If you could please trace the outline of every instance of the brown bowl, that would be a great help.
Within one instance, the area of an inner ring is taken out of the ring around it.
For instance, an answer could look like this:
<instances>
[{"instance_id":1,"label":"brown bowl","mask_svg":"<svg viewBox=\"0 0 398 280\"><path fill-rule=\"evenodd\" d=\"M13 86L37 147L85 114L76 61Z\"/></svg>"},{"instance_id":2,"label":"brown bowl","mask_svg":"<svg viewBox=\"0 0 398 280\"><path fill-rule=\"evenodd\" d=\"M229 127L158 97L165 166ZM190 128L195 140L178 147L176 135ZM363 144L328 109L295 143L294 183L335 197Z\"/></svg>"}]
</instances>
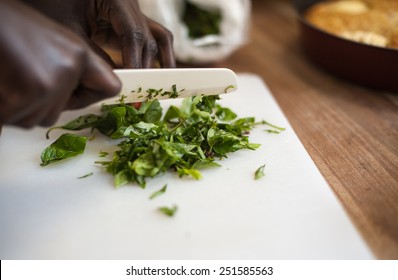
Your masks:
<instances>
[{"instance_id":1,"label":"brown bowl","mask_svg":"<svg viewBox=\"0 0 398 280\"><path fill-rule=\"evenodd\" d=\"M377 89L398 92L398 49L385 48L372 46L356 42L341 38L321 30L310 23L304 18L304 13L311 5L325 0L294 0L293 2L299 14L299 19L301 34L301 43L305 53L311 60L325 69L337 75L363 85Z\"/></svg>"}]
</instances>

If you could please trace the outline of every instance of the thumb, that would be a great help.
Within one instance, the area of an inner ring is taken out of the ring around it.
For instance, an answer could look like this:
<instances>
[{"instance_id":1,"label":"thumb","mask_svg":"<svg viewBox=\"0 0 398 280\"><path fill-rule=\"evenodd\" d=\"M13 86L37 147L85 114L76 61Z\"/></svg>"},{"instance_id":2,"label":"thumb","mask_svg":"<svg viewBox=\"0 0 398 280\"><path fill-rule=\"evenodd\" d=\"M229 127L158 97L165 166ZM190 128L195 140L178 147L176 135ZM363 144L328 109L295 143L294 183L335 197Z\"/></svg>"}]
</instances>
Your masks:
<instances>
[{"instance_id":1,"label":"thumb","mask_svg":"<svg viewBox=\"0 0 398 280\"><path fill-rule=\"evenodd\" d=\"M121 82L113 72L111 67L101 58L91 50L88 50L88 54L85 68L82 74L79 86L74 92L68 104L68 108L71 109L81 108L104 99L112 97L118 94L121 89Z\"/></svg>"}]
</instances>

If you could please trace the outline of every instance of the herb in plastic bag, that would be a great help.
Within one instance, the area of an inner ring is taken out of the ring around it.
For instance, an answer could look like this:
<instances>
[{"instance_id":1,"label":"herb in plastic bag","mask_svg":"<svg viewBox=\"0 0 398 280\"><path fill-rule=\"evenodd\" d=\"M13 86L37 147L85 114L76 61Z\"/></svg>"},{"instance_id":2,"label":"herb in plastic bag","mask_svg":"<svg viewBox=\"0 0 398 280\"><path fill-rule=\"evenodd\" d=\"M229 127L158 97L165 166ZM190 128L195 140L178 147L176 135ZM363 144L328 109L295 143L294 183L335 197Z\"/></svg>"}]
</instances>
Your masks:
<instances>
[{"instance_id":1,"label":"herb in plastic bag","mask_svg":"<svg viewBox=\"0 0 398 280\"><path fill-rule=\"evenodd\" d=\"M188 28L189 37L195 39L203 37L209 35L216 35L220 34L221 26L220 28L222 17L220 10L211 10L213 11L203 9L198 6L193 4L188 1L185 1L185 9L183 13L182 19Z\"/></svg>"}]
</instances>

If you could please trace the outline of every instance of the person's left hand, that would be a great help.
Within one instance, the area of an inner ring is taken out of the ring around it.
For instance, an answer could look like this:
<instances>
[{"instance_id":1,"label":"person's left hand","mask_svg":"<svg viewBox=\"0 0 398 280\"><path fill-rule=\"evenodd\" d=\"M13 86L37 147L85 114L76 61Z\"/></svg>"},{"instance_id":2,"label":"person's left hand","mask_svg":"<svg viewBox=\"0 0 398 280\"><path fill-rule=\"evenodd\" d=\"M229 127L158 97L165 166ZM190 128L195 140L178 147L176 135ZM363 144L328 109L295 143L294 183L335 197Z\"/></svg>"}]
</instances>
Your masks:
<instances>
[{"instance_id":1,"label":"person's left hand","mask_svg":"<svg viewBox=\"0 0 398 280\"><path fill-rule=\"evenodd\" d=\"M122 60L124 68L151 68L157 60L161 67L170 68L176 66L173 48L173 36L166 28L143 15L139 8L137 0L54 0L50 1L44 0L23 0L28 4L36 8L48 16L67 26L82 36L93 49L108 62L112 63L111 59L101 47L102 43L117 45L121 51ZM93 41L93 38L102 39Z\"/></svg>"}]
</instances>

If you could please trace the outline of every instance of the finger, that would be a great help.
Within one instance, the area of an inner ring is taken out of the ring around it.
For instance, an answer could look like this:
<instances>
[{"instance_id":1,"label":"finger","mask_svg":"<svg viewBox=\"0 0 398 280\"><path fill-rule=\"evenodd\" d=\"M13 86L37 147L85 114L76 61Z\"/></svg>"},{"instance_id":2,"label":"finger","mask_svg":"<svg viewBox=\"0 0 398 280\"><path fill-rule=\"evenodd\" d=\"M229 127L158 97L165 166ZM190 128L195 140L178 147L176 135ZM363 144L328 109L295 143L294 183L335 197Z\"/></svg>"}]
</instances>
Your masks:
<instances>
[{"instance_id":1,"label":"finger","mask_svg":"<svg viewBox=\"0 0 398 280\"><path fill-rule=\"evenodd\" d=\"M55 108L51 106L46 102L37 107L33 110L30 110L29 113L23 115L13 120L10 124L16 125L25 128L31 128L37 125L48 126L52 125L56 121L60 114L61 109L57 113L50 116L49 113ZM62 99L64 99L63 101L57 100L57 103L50 103L55 105L56 104L58 108L63 108L65 105L69 97L68 95L63 95L67 97ZM62 94L58 96L63 96Z\"/></svg>"},{"instance_id":2,"label":"finger","mask_svg":"<svg viewBox=\"0 0 398 280\"><path fill-rule=\"evenodd\" d=\"M106 62L93 52L89 51L88 56L86 67L81 78L80 83L81 88L86 88L93 92L97 92L98 96L97 100L98 99L103 98L108 98L113 96L119 93L121 88L121 82L118 78L113 72L112 69Z\"/></svg>"},{"instance_id":3,"label":"finger","mask_svg":"<svg viewBox=\"0 0 398 280\"><path fill-rule=\"evenodd\" d=\"M60 111L55 117L55 115L50 118L47 118L48 110L52 109L51 108L43 106L39 109L35 111L34 111L27 115L22 118L20 118L11 124L16 125L25 128L31 128L37 125L46 126L51 126L56 121L60 114Z\"/></svg>"},{"instance_id":4,"label":"finger","mask_svg":"<svg viewBox=\"0 0 398 280\"><path fill-rule=\"evenodd\" d=\"M6 124L17 125L25 128L29 128L39 123L43 117L46 112L47 108L45 105L45 100L38 98L34 100L29 99L29 103L26 99L20 99L18 98L14 104L10 104L9 102L5 102L8 103L7 109L13 113L5 112L1 112L6 116L2 121Z\"/></svg>"},{"instance_id":5,"label":"finger","mask_svg":"<svg viewBox=\"0 0 398 280\"><path fill-rule=\"evenodd\" d=\"M53 103L53 105L44 116L40 122L39 123L40 126L50 126L54 124L58 119L60 115L66 108L70 98L71 98L71 94L69 91L68 93L62 94L58 96L58 100L55 100L57 101Z\"/></svg>"},{"instance_id":6,"label":"finger","mask_svg":"<svg viewBox=\"0 0 398 280\"><path fill-rule=\"evenodd\" d=\"M145 68L151 68L156 57L157 57L158 49L156 41L154 39L150 41L145 45L142 56L142 67Z\"/></svg>"},{"instance_id":7,"label":"finger","mask_svg":"<svg viewBox=\"0 0 398 280\"><path fill-rule=\"evenodd\" d=\"M101 94L103 93L96 91L92 90L82 87L78 87L80 88L76 89L71 97L68 102L67 109L71 109L71 110L83 108L90 105L103 99L98 97L103 95Z\"/></svg>"},{"instance_id":8,"label":"finger","mask_svg":"<svg viewBox=\"0 0 398 280\"><path fill-rule=\"evenodd\" d=\"M29 128L35 126L35 125L48 126L52 125L56 121L63 110L65 109L73 90L78 84L78 80L76 79L60 85L57 89L53 91L51 95L41 101L37 101L35 104L29 104L24 106L30 110L24 110L24 115L19 117L11 123L22 127Z\"/></svg>"},{"instance_id":9,"label":"finger","mask_svg":"<svg viewBox=\"0 0 398 280\"><path fill-rule=\"evenodd\" d=\"M24 112L24 114L18 116L11 119L6 122L8 124L19 126L23 128L31 128L38 124L42 121L43 116L42 115L43 111L35 110L29 110L29 112Z\"/></svg>"},{"instance_id":10,"label":"finger","mask_svg":"<svg viewBox=\"0 0 398 280\"><path fill-rule=\"evenodd\" d=\"M105 5L105 3L98 12L100 17L109 21L114 31L120 40L121 42L122 61L125 68L142 68L142 59L143 51L149 32L148 27L139 9L137 4L131 1L118 1Z\"/></svg>"},{"instance_id":11,"label":"finger","mask_svg":"<svg viewBox=\"0 0 398 280\"><path fill-rule=\"evenodd\" d=\"M173 37L172 33L161 25L151 19L147 18L147 20L153 36L157 42L158 53L160 65L164 68L176 68L176 63L175 56L173 46Z\"/></svg>"},{"instance_id":12,"label":"finger","mask_svg":"<svg viewBox=\"0 0 398 280\"><path fill-rule=\"evenodd\" d=\"M87 36L86 32L80 27L74 27L73 29L75 32L76 33L80 35L80 36L91 49L92 50L100 57L106 61L112 68L115 68L115 64L109 55L99 46L91 39Z\"/></svg>"},{"instance_id":13,"label":"finger","mask_svg":"<svg viewBox=\"0 0 398 280\"><path fill-rule=\"evenodd\" d=\"M88 37L86 42L94 52L106 62L113 68L117 67L116 66L116 65L112 59L104 50L91 40L89 40Z\"/></svg>"},{"instance_id":14,"label":"finger","mask_svg":"<svg viewBox=\"0 0 398 280\"><path fill-rule=\"evenodd\" d=\"M69 101L67 108L72 109L81 108L104 99L112 97L119 93L121 89L121 83L108 64L100 58L94 53L90 51L88 55L87 64L81 79L79 87L74 92Z\"/></svg>"},{"instance_id":15,"label":"finger","mask_svg":"<svg viewBox=\"0 0 398 280\"><path fill-rule=\"evenodd\" d=\"M142 68L143 66L142 61L142 57L144 37L143 33L139 30L134 30L128 35L122 37L122 58L123 64L125 68Z\"/></svg>"}]
</instances>

